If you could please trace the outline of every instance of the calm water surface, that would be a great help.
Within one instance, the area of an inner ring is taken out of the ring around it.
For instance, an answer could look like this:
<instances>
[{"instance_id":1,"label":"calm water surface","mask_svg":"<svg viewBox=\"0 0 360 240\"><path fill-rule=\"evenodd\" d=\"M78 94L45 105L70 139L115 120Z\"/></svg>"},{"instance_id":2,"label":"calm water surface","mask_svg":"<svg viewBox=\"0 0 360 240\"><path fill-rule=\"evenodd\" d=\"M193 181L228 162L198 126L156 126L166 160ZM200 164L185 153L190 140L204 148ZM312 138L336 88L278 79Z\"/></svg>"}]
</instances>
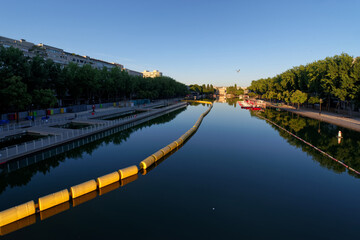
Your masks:
<instances>
[{"instance_id":1,"label":"calm water surface","mask_svg":"<svg viewBox=\"0 0 360 240\"><path fill-rule=\"evenodd\" d=\"M118 238L175 239L306 239L359 239L360 179L332 161L324 157L248 111L227 103L215 103L213 109L205 118L196 134L181 148L154 168L121 187L115 185L108 189L106 194L87 196L90 200L75 206L68 205L60 206L64 211L51 217L51 212L46 215L37 215L36 223L4 236L3 239L88 239L114 237ZM207 107L200 104L169 114L128 131L116 134L68 153L13 172L0 174L0 211L25 202L106 174L139 162L149 155L176 139L190 128ZM268 110L262 115L276 122L356 169L360 170L360 134L331 125L284 112ZM338 144L336 136L339 129L343 131L344 141Z\"/></svg>"}]
</instances>

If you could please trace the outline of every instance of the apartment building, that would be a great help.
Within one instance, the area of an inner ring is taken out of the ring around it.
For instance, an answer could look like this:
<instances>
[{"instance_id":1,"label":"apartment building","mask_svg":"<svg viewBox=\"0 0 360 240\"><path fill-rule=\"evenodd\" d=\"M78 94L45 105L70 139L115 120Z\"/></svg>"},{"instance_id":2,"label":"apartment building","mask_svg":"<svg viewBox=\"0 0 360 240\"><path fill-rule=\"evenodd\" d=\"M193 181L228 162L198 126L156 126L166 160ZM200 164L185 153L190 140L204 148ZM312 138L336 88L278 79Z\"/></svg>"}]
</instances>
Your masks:
<instances>
[{"instance_id":1,"label":"apartment building","mask_svg":"<svg viewBox=\"0 0 360 240\"><path fill-rule=\"evenodd\" d=\"M143 73L128 69L124 68L124 69L129 75L134 76L139 76L143 77Z\"/></svg>"},{"instance_id":2,"label":"apartment building","mask_svg":"<svg viewBox=\"0 0 360 240\"><path fill-rule=\"evenodd\" d=\"M72 62L77 64L81 66L88 64L95 68L101 69L105 67L109 68L118 67L122 70L124 66L118 63L112 63L97 59L92 58L88 56L83 56L73 53L66 52L62 49L47 45L41 43L36 45L36 44L29 42L23 39L19 40L16 40L0 36L0 45L6 48L11 47L17 48L24 52L24 55L31 58L37 56L37 55L42 57L45 59L50 59L57 63L62 65L66 65Z\"/></svg>"},{"instance_id":3,"label":"apartment building","mask_svg":"<svg viewBox=\"0 0 360 240\"><path fill-rule=\"evenodd\" d=\"M161 77L162 75L162 73L157 70L154 70L151 72L147 70L146 70L142 72L144 78L146 78L151 77L149 78Z\"/></svg>"}]
</instances>

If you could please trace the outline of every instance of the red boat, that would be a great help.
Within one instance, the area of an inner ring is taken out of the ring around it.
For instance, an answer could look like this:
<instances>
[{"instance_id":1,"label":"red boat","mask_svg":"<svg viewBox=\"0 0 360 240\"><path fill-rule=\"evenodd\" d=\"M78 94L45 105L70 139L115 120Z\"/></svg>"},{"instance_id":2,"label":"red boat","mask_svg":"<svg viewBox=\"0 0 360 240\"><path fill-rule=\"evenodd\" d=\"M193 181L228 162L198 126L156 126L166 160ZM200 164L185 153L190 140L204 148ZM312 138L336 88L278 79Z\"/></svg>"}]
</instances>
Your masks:
<instances>
[{"instance_id":1,"label":"red boat","mask_svg":"<svg viewBox=\"0 0 360 240\"><path fill-rule=\"evenodd\" d=\"M263 105L262 101L260 100L262 102L260 102L256 100L246 100L242 101L238 101L238 103L241 107L243 109L248 109L256 111L261 110Z\"/></svg>"}]
</instances>

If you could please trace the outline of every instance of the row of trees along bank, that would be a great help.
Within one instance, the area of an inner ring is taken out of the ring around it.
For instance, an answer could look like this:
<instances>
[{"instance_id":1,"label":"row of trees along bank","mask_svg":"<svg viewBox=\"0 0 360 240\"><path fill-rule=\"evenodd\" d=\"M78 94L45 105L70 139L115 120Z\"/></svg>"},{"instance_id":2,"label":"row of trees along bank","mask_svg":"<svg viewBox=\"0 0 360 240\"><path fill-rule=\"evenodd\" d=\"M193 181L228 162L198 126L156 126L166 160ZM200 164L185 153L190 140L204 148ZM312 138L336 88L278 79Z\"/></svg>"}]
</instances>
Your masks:
<instances>
[{"instance_id":1,"label":"row of trees along bank","mask_svg":"<svg viewBox=\"0 0 360 240\"><path fill-rule=\"evenodd\" d=\"M256 81L252 81L251 85L249 89L253 94L271 101L275 99L287 103L294 103L299 105L305 103L314 104L323 102L328 110L332 107L340 108L341 103L345 103L345 108L358 110L360 106L360 58L354 58L345 53L330 57L304 65L294 67L272 78L260 79Z\"/></svg>"},{"instance_id":2,"label":"row of trees along bank","mask_svg":"<svg viewBox=\"0 0 360 240\"><path fill-rule=\"evenodd\" d=\"M35 108L47 108L51 107L85 103L90 104L97 102L108 102L134 98L143 98L156 99L163 98L182 97L186 95L188 91L186 85L180 83L169 77L145 78L138 76L131 76L126 72L117 67L110 69L104 68L100 70L93 68L89 65L85 65L81 67L73 63L65 66L62 66L50 60L45 60L39 56L32 58L25 57L22 51L13 47L7 48L0 46L0 112L4 113L8 112L28 110L30 107Z\"/></svg>"},{"instance_id":3,"label":"row of trees along bank","mask_svg":"<svg viewBox=\"0 0 360 240\"><path fill-rule=\"evenodd\" d=\"M214 88L212 84L208 84L204 85L206 84L201 85L196 84L188 86L190 87L190 91L195 92L202 95L203 94L207 94L205 95L212 94L210 95L214 94Z\"/></svg>"},{"instance_id":4,"label":"row of trees along bank","mask_svg":"<svg viewBox=\"0 0 360 240\"><path fill-rule=\"evenodd\" d=\"M244 94L244 90L242 88L238 88L236 83L235 85L234 83L234 86L227 87L226 89L226 93L229 94L234 95L232 96L236 97L240 95L243 95Z\"/></svg>"}]
</instances>

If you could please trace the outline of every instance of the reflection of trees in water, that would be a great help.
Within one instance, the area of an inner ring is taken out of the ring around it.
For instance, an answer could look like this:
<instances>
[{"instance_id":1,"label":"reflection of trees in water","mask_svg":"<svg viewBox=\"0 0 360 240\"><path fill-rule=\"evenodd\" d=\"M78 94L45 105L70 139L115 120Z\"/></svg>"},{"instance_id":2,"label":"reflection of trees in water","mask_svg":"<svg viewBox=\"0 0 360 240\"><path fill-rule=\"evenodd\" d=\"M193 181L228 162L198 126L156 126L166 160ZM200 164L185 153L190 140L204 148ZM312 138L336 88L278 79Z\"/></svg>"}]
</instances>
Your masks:
<instances>
[{"instance_id":1,"label":"reflection of trees in water","mask_svg":"<svg viewBox=\"0 0 360 240\"><path fill-rule=\"evenodd\" d=\"M238 106L236 105L239 100L238 98L226 98L226 101L229 106L233 106L235 108Z\"/></svg>"},{"instance_id":2,"label":"reflection of trees in water","mask_svg":"<svg viewBox=\"0 0 360 240\"><path fill-rule=\"evenodd\" d=\"M302 117L296 114L285 112L279 112L272 109L266 109L265 113L261 113L262 116L274 122L320 149L349 166L356 170L360 170L360 133L346 129L330 124L313 119ZM313 157L313 159L320 163L320 165L339 173L345 172L346 168L317 151L311 147L298 140L270 123L271 127L278 131L281 137L287 140L290 144L302 149L305 152ZM337 134L340 129L344 137L339 145L338 143ZM355 172L348 171L349 174L354 176L359 177ZM254 112L250 112L252 116L256 116Z\"/></svg>"},{"instance_id":3,"label":"reflection of trees in water","mask_svg":"<svg viewBox=\"0 0 360 240\"><path fill-rule=\"evenodd\" d=\"M75 159L81 159L84 153L91 155L93 151L102 146L112 143L116 145L120 145L121 143L126 142L132 133L145 128L149 127L153 125L157 125L166 123L172 120L179 114L187 108L182 108L175 111L158 117L133 127L114 134L73 149L63 153L50 157L47 159L28 166L9 173L3 171L0 175L0 193L2 193L8 186L13 187L26 185L30 182L32 177L38 172L44 173L44 175L50 172L51 168L55 168L60 165L60 163L70 158Z\"/></svg>"},{"instance_id":4,"label":"reflection of trees in water","mask_svg":"<svg viewBox=\"0 0 360 240\"><path fill-rule=\"evenodd\" d=\"M299 119L291 119L289 122L289 127L295 131L295 132L299 132L301 130L306 126L306 122L305 119L301 118Z\"/></svg>"}]
</instances>

